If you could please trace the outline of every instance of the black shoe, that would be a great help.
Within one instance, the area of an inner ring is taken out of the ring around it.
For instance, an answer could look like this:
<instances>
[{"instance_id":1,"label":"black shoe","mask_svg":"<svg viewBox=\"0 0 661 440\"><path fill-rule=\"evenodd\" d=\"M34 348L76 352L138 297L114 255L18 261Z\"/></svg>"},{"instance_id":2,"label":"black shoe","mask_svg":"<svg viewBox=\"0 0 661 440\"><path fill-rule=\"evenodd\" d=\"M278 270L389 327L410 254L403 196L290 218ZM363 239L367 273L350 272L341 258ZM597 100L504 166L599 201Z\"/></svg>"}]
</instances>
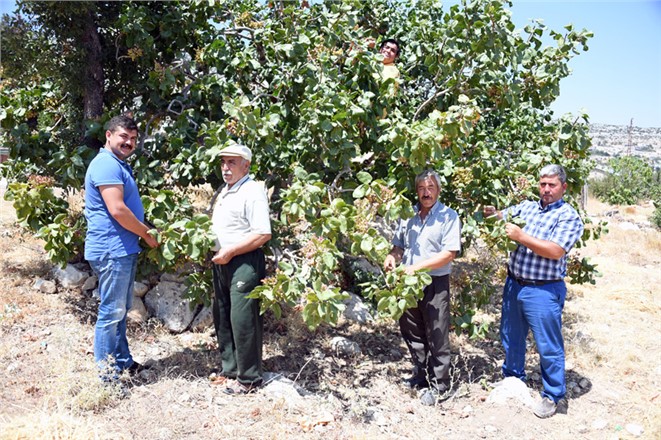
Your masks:
<instances>
[{"instance_id":1,"label":"black shoe","mask_svg":"<svg viewBox=\"0 0 661 440\"><path fill-rule=\"evenodd\" d=\"M131 366L126 369L128 371L129 375L133 376L138 374L143 371L145 371L151 369L151 365L144 365L134 361L131 365Z\"/></svg>"},{"instance_id":2,"label":"black shoe","mask_svg":"<svg viewBox=\"0 0 661 440\"><path fill-rule=\"evenodd\" d=\"M402 384L409 389L419 389L428 388L429 384L426 378L417 376L412 377L408 378L402 380Z\"/></svg>"},{"instance_id":3,"label":"black shoe","mask_svg":"<svg viewBox=\"0 0 661 440\"><path fill-rule=\"evenodd\" d=\"M430 384L430 388L434 390L440 395L444 394L445 393L450 389L450 385L449 382L442 381L438 381L434 379Z\"/></svg>"}]
</instances>

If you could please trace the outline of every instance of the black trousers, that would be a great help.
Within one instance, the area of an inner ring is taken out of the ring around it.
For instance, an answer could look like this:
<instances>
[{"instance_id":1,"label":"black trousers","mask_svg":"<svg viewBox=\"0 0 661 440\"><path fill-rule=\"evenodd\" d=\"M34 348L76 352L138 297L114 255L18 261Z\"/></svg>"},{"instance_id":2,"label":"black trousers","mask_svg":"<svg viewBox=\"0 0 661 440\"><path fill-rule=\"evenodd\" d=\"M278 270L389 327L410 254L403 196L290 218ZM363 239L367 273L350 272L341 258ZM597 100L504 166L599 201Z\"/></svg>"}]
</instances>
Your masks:
<instances>
[{"instance_id":1,"label":"black trousers","mask_svg":"<svg viewBox=\"0 0 661 440\"><path fill-rule=\"evenodd\" d=\"M244 385L259 385L262 380L262 358L263 318L260 314L260 305L258 300L246 298L265 276L265 259L262 249L257 250L235 257L226 265L213 265L213 283L215 295L212 308L215 329L221 355L222 374L231 378L235 378Z\"/></svg>"},{"instance_id":2,"label":"black trousers","mask_svg":"<svg viewBox=\"0 0 661 440\"><path fill-rule=\"evenodd\" d=\"M449 288L449 275L436 277L432 277L432 283L425 288L423 299L419 301L417 307L407 310L402 316L399 321L401 333L411 354L414 366L414 375L421 378L426 378L431 383L450 385L450 365L451 357L449 337L450 311Z\"/></svg>"}]
</instances>

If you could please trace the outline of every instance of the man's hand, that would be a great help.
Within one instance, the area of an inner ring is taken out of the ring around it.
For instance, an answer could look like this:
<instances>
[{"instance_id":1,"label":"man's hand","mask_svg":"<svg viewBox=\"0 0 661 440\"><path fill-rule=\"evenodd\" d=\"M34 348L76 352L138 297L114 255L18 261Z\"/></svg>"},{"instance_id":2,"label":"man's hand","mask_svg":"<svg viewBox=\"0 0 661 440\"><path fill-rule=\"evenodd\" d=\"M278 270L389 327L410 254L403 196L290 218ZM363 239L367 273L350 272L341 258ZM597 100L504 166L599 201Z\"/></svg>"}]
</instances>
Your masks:
<instances>
[{"instance_id":1,"label":"man's hand","mask_svg":"<svg viewBox=\"0 0 661 440\"><path fill-rule=\"evenodd\" d=\"M221 248L212 259L212 262L219 265L225 264L229 263L234 256L234 254L231 249L232 248Z\"/></svg>"},{"instance_id":2,"label":"man's hand","mask_svg":"<svg viewBox=\"0 0 661 440\"><path fill-rule=\"evenodd\" d=\"M396 259L394 255L390 254L385 258L384 265L384 267L383 265L385 271L389 271L395 269L396 265Z\"/></svg>"},{"instance_id":3,"label":"man's hand","mask_svg":"<svg viewBox=\"0 0 661 440\"><path fill-rule=\"evenodd\" d=\"M507 223L505 226L505 230L508 237L513 240L519 243L523 233L524 233L522 229L518 226L512 223Z\"/></svg>"},{"instance_id":4,"label":"man's hand","mask_svg":"<svg viewBox=\"0 0 661 440\"><path fill-rule=\"evenodd\" d=\"M498 217L500 217L500 213L495 207L491 205L488 205L483 207L483 214L487 217L493 216L494 215L498 215Z\"/></svg>"},{"instance_id":5,"label":"man's hand","mask_svg":"<svg viewBox=\"0 0 661 440\"><path fill-rule=\"evenodd\" d=\"M144 237L143 238L147 244L150 248L154 248L159 246L159 243L155 237L150 234L148 234Z\"/></svg>"}]
</instances>

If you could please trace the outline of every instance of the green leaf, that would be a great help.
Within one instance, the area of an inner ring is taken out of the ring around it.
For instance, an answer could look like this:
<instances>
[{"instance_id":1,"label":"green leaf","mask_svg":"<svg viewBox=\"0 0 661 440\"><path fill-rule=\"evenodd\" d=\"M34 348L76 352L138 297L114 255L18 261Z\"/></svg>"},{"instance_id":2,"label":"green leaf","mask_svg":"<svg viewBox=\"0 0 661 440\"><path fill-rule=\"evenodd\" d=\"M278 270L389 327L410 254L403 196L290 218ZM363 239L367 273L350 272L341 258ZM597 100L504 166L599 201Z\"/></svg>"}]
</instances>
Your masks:
<instances>
[{"instance_id":1,"label":"green leaf","mask_svg":"<svg viewBox=\"0 0 661 440\"><path fill-rule=\"evenodd\" d=\"M364 171L361 171L357 173L357 179L363 184L368 184L372 181L372 177L369 173Z\"/></svg>"}]
</instances>

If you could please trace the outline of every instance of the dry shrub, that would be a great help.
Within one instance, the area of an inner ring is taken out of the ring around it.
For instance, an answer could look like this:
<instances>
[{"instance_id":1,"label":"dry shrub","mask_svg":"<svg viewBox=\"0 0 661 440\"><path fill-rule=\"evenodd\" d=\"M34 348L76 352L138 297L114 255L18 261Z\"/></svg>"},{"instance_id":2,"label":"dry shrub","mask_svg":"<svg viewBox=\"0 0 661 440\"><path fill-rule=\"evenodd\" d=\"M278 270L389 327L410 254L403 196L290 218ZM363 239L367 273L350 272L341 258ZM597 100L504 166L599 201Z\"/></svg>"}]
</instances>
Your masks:
<instances>
[{"instance_id":1,"label":"dry shrub","mask_svg":"<svg viewBox=\"0 0 661 440\"><path fill-rule=\"evenodd\" d=\"M65 193L65 199L69 205L69 213L70 217L76 217L83 214L84 208L84 191L73 191Z\"/></svg>"},{"instance_id":2,"label":"dry shrub","mask_svg":"<svg viewBox=\"0 0 661 440\"><path fill-rule=\"evenodd\" d=\"M634 205L630 205L632 206L628 206L624 207L624 212L627 214L633 215L637 213L637 207Z\"/></svg>"},{"instance_id":3,"label":"dry shrub","mask_svg":"<svg viewBox=\"0 0 661 440\"><path fill-rule=\"evenodd\" d=\"M208 208L215 189L208 184L196 186L190 186L186 188L183 195L187 197L195 209L196 212L205 210Z\"/></svg>"}]
</instances>

